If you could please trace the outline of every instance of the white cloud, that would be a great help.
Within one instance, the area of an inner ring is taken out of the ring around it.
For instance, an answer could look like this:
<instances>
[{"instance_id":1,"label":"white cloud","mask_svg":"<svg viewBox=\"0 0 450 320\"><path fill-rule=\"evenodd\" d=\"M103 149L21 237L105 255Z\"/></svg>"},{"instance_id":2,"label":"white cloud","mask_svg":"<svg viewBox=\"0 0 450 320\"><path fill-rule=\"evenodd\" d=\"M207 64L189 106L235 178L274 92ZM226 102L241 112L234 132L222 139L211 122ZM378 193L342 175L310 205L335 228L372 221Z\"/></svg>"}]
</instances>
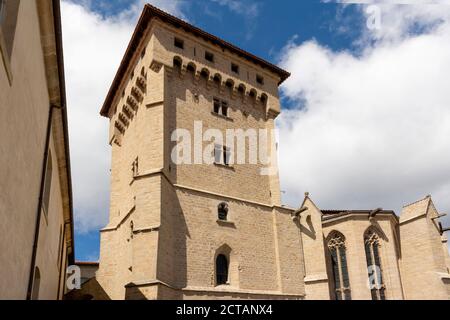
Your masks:
<instances>
[{"instance_id":1,"label":"white cloud","mask_svg":"<svg viewBox=\"0 0 450 320\"><path fill-rule=\"evenodd\" d=\"M256 26L256 19L260 13L261 3L257 2L250 1L232 0L211 0L211 1L228 8L232 12L245 18L246 29L245 32L245 39L250 40L253 36ZM212 16L216 16L216 13L212 12L205 6L207 14Z\"/></svg>"},{"instance_id":2,"label":"white cloud","mask_svg":"<svg viewBox=\"0 0 450 320\"><path fill-rule=\"evenodd\" d=\"M298 102L296 108L284 112L278 122L280 130L280 172L283 190L287 191L284 201L293 206L298 206L305 191L309 191L320 207L336 209L370 209L380 207L394 209L400 214L402 205L419 199L431 193L438 209L450 213L450 97L448 77L450 73L450 11L447 7L411 6L383 7L383 29L375 33L368 31L364 32L365 49L357 55L347 52L334 52L312 40L301 44L288 43L282 55L281 64L293 74L283 87L283 95ZM425 27L423 33L412 32L419 24ZM445 224L450 225L449 216Z\"/></svg>"},{"instance_id":3,"label":"white cloud","mask_svg":"<svg viewBox=\"0 0 450 320\"><path fill-rule=\"evenodd\" d=\"M218 3L219 5L228 7L232 12L249 17L250 18L256 18L259 14L259 7L260 7L259 3L245 1L245 2L237 0L211 0L214 2Z\"/></svg>"},{"instance_id":4,"label":"white cloud","mask_svg":"<svg viewBox=\"0 0 450 320\"><path fill-rule=\"evenodd\" d=\"M90 10L90 1L83 1L77 4L71 1L62 1L62 17L69 124L74 200L74 212L77 231L82 232L97 230L106 224L109 210L109 186L110 148L108 144L108 120L99 116L100 109L131 36L138 17L143 7L144 1L139 0L132 3L126 11L117 16L104 17ZM163 9L182 17L182 3L177 1L157 0L151 2Z\"/></svg>"}]
</instances>

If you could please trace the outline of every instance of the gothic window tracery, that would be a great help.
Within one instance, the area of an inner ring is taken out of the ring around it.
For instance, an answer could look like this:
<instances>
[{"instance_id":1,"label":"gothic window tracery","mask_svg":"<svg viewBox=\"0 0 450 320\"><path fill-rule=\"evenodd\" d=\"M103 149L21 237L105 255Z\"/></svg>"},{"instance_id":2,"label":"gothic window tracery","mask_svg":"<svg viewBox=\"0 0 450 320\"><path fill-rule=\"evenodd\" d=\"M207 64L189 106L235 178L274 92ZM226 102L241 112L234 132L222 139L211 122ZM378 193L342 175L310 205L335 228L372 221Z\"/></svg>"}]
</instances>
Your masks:
<instances>
[{"instance_id":1,"label":"gothic window tracery","mask_svg":"<svg viewBox=\"0 0 450 320\"><path fill-rule=\"evenodd\" d=\"M386 289L383 278L380 254L380 239L377 233L373 229L369 229L366 233L364 237L365 249L368 272L369 281L371 292L372 300L385 300L386 298L385 291Z\"/></svg>"},{"instance_id":2,"label":"gothic window tracery","mask_svg":"<svg viewBox=\"0 0 450 320\"><path fill-rule=\"evenodd\" d=\"M349 278L348 271L345 238L342 234L336 232L331 235L327 243L330 254L333 274L335 299L338 300L351 300L351 291Z\"/></svg>"}]
</instances>

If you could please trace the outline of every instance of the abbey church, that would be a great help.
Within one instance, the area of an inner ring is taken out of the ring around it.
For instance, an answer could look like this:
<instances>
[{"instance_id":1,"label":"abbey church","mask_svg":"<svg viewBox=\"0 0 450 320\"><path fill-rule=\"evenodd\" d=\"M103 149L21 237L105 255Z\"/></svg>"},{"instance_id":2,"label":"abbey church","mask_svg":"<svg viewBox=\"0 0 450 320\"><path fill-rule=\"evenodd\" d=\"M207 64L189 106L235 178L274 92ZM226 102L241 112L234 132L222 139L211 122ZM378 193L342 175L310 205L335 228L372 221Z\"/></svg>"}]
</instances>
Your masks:
<instances>
[{"instance_id":1,"label":"abbey church","mask_svg":"<svg viewBox=\"0 0 450 320\"><path fill-rule=\"evenodd\" d=\"M196 134L195 123L200 121L205 128L213 128L223 132L230 129L273 130L275 120L281 111L278 88L291 75L282 69L152 6L146 5L101 111L102 116L109 118L112 154L110 223L101 231L101 250L99 268L94 278L87 282L80 292L101 299L334 299L339 300L362 299L450 299L450 261L444 229L439 222L440 215L429 196L415 203L405 206L399 218L394 212L373 208L366 210L322 210L315 205L309 194L299 200L300 208L292 209L282 205L278 174L262 174L263 164L233 164L233 145L214 145L214 164L175 164L171 155L176 143L172 134L177 128L187 130L193 138Z\"/></svg>"}]
</instances>

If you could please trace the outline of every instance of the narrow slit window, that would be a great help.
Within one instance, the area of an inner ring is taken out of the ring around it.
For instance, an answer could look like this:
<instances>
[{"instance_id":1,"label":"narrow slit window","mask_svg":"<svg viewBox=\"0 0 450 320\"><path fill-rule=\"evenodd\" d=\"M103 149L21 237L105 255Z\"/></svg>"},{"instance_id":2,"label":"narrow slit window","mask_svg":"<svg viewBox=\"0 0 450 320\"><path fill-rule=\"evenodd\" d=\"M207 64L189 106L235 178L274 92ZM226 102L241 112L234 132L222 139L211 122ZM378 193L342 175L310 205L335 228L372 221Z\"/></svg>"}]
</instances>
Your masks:
<instances>
[{"instance_id":1,"label":"narrow slit window","mask_svg":"<svg viewBox=\"0 0 450 320\"><path fill-rule=\"evenodd\" d=\"M132 164L132 178L137 177L139 174L139 160L137 157L134 162Z\"/></svg>"},{"instance_id":2,"label":"narrow slit window","mask_svg":"<svg viewBox=\"0 0 450 320\"><path fill-rule=\"evenodd\" d=\"M228 282L228 260L226 256L221 254L217 256L216 261L216 284L219 285L226 285Z\"/></svg>"}]
</instances>

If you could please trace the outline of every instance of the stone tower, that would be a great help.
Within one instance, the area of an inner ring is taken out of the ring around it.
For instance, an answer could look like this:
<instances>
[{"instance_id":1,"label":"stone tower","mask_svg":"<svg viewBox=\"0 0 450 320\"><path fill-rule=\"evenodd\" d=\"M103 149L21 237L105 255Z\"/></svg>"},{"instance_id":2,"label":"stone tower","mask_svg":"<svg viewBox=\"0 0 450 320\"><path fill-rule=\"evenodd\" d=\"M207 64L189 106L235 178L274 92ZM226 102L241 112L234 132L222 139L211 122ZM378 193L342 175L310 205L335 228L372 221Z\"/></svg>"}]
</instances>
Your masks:
<instances>
[{"instance_id":1,"label":"stone tower","mask_svg":"<svg viewBox=\"0 0 450 320\"><path fill-rule=\"evenodd\" d=\"M250 143L255 136L260 150L264 144L272 160L275 153L275 145L259 133L274 129L274 121L281 111L277 87L289 76L287 72L267 62L150 5L146 5L100 114L110 119L110 141L112 152L110 217L108 226L101 231L101 257L97 280L111 299L278 298L300 299L304 297L304 278L303 255L299 226L291 219L292 210L281 206L277 162L265 163L260 155L257 159ZM221 141L208 137L208 128L226 137L227 130L235 129L236 139ZM214 163L205 163L204 154L210 155ZM181 151L176 146L190 140Z\"/></svg>"}]
</instances>

